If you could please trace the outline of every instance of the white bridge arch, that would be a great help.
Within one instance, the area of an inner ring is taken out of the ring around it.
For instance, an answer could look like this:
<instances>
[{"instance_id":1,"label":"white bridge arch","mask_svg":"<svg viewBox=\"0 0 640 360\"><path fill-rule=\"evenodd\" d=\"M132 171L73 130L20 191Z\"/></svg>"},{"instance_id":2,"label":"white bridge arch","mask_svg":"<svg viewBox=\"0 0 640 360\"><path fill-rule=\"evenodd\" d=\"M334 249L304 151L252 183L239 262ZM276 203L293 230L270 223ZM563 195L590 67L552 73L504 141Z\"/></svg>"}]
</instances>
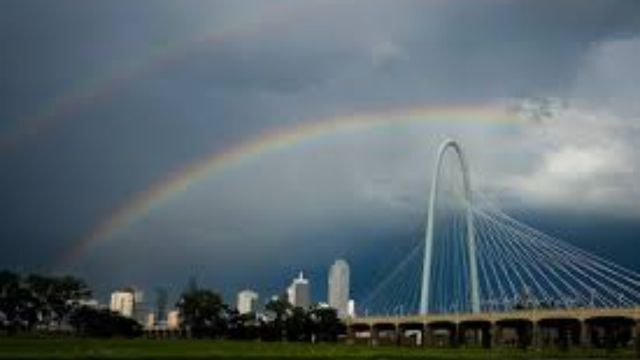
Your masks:
<instances>
[{"instance_id":1,"label":"white bridge arch","mask_svg":"<svg viewBox=\"0 0 640 360\"><path fill-rule=\"evenodd\" d=\"M425 236L425 244L421 292L420 297L420 314L427 314L429 311L429 306L434 235L435 227L434 223L439 180L444 156L448 150L452 150L456 154L459 161L463 177L464 194L466 202L466 235L470 285L470 302L472 312L476 313L480 312L480 299L474 225L472 203L472 195L470 179L467 161L461 146L455 140L447 139L440 146L437 153L433 176L431 186L428 207L427 224Z\"/></svg>"},{"instance_id":2,"label":"white bridge arch","mask_svg":"<svg viewBox=\"0 0 640 360\"><path fill-rule=\"evenodd\" d=\"M636 308L640 305L640 273L582 249L573 244L551 236L510 216L488 198L472 188L467 159L460 144L453 140L446 140L440 146L437 153L428 201L428 214L420 220L427 228L411 234L411 250L389 271L380 271L382 278L372 281L373 286L359 304L366 314L399 316L406 313L424 315L452 313L474 315L484 312L496 312L529 309L589 309ZM460 211L450 212L456 217L445 225L437 220L444 209L440 207L439 197L444 195L444 163L451 161L455 168L456 183L462 180L462 202ZM458 165L462 173L462 179L458 177Z\"/></svg>"}]
</instances>

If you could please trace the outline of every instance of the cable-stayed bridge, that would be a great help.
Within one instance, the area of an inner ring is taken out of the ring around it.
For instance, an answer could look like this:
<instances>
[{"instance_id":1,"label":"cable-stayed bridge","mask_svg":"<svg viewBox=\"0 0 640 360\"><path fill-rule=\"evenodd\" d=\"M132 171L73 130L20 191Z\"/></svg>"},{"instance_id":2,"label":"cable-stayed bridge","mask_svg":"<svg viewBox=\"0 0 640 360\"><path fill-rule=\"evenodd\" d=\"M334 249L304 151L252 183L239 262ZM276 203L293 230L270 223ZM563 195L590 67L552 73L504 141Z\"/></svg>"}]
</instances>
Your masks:
<instances>
[{"instance_id":1,"label":"cable-stayed bridge","mask_svg":"<svg viewBox=\"0 0 640 360\"><path fill-rule=\"evenodd\" d=\"M513 218L479 193L473 191L466 158L461 146L453 140L446 140L438 149L425 222L406 257L375 286L359 304L360 315L347 320L348 334L352 340L361 339L375 343L385 340L396 342L411 341L419 344L448 343L454 345L469 340L485 346L509 342L525 347L550 342L567 345L577 343L605 346L623 345L634 339L639 345L640 295L640 274L562 240L546 234Z\"/></svg>"}]
</instances>

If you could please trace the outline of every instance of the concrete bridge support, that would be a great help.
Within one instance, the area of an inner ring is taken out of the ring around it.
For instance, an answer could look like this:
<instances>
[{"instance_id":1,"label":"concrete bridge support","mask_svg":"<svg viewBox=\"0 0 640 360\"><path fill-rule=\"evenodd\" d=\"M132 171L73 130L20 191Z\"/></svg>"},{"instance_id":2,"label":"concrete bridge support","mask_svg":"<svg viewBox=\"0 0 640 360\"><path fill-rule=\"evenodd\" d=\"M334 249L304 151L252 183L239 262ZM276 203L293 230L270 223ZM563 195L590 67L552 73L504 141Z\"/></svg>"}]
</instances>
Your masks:
<instances>
[{"instance_id":1,"label":"concrete bridge support","mask_svg":"<svg viewBox=\"0 0 640 360\"><path fill-rule=\"evenodd\" d=\"M609 350L613 350L617 348L626 346L633 341L633 332L637 325L636 320L625 317L595 317L586 320L591 329L591 345L600 348L604 348Z\"/></svg>"},{"instance_id":2,"label":"concrete bridge support","mask_svg":"<svg viewBox=\"0 0 640 360\"><path fill-rule=\"evenodd\" d=\"M347 326L346 329L346 338L345 340L346 344L351 345L355 344L356 338L356 334L354 328L350 326Z\"/></svg>"},{"instance_id":3,"label":"concrete bridge support","mask_svg":"<svg viewBox=\"0 0 640 360\"><path fill-rule=\"evenodd\" d=\"M540 341L537 347L545 347L554 346L562 350L567 350L572 346L578 345L582 343L581 335L582 335L584 325L578 319L565 318L556 318L552 319L543 319L537 322L539 329Z\"/></svg>"},{"instance_id":4,"label":"concrete bridge support","mask_svg":"<svg viewBox=\"0 0 640 360\"><path fill-rule=\"evenodd\" d=\"M433 322L426 325L428 329L429 337L430 337L429 346L436 347L457 347L459 343L459 333L458 324L454 322Z\"/></svg>"},{"instance_id":5,"label":"concrete bridge support","mask_svg":"<svg viewBox=\"0 0 640 360\"><path fill-rule=\"evenodd\" d=\"M434 338L433 329L429 326L425 324L424 326L423 324L423 335L424 333L422 344L423 347L432 347L435 345L434 342Z\"/></svg>"},{"instance_id":6,"label":"concrete bridge support","mask_svg":"<svg viewBox=\"0 0 640 360\"><path fill-rule=\"evenodd\" d=\"M591 331L589 326L587 322L581 319L580 324L580 339L579 337L580 346L584 348L587 348L591 346L591 337L590 333Z\"/></svg>"},{"instance_id":7,"label":"concrete bridge support","mask_svg":"<svg viewBox=\"0 0 640 360\"><path fill-rule=\"evenodd\" d=\"M526 349L534 345L534 336L538 332L535 328L535 322L524 318L522 319L516 319L502 320L497 322L496 325L500 327L501 334L500 335L500 341L502 345L508 345L517 347L522 349Z\"/></svg>"},{"instance_id":8,"label":"concrete bridge support","mask_svg":"<svg viewBox=\"0 0 640 360\"><path fill-rule=\"evenodd\" d=\"M398 326L393 323L382 323L380 324L376 324L371 327L371 344L375 346L378 345L399 345L399 335Z\"/></svg>"},{"instance_id":9,"label":"concrete bridge support","mask_svg":"<svg viewBox=\"0 0 640 360\"><path fill-rule=\"evenodd\" d=\"M492 334L491 339L491 348L494 348L501 345L502 343L502 327L497 323L493 323L491 330Z\"/></svg>"},{"instance_id":10,"label":"concrete bridge support","mask_svg":"<svg viewBox=\"0 0 640 360\"><path fill-rule=\"evenodd\" d=\"M494 330L495 325L491 323L490 322L488 327L482 329L481 339L481 343L482 347L488 349L493 347L494 340L493 339L495 335L495 328Z\"/></svg>"},{"instance_id":11,"label":"concrete bridge support","mask_svg":"<svg viewBox=\"0 0 640 360\"><path fill-rule=\"evenodd\" d=\"M472 346L480 346L486 348L491 348L492 327L495 325L488 321L465 321L460 323L459 327L460 337L459 335L461 345Z\"/></svg>"},{"instance_id":12,"label":"concrete bridge support","mask_svg":"<svg viewBox=\"0 0 640 360\"><path fill-rule=\"evenodd\" d=\"M369 345L371 346L378 346L379 344L379 331L375 325L373 327L372 325L370 330Z\"/></svg>"},{"instance_id":13,"label":"concrete bridge support","mask_svg":"<svg viewBox=\"0 0 640 360\"><path fill-rule=\"evenodd\" d=\"M349 344L370 344L372 336L372 331L371 327L367 324L354 324L352 325L346 326L346 331L347 337L346 342Z\"/></svg>"},{"instance_id":14,"label":"concrete bridge support","mask_svg":"<svg viewBox=\"0 0 640 360\"><path fill-rule=\"evenodd\" d=\"M398 325L398 333L399 345L410 346L420 346L424 343L425 333L425 326L421 323L404 323Z\"/></svg>"},{"instance_id":15,"label":"concrete bridge support","mask_svg":"<svg viewBox=\"0 0 640 360\"><path fill-rule=\"evenodd\" d=\"M542 328L539 322L533 321L531 324L531 336L530 345L534 350L538 350L542 348L543 344L542 343Z\"/></svg>"}]
</instances>

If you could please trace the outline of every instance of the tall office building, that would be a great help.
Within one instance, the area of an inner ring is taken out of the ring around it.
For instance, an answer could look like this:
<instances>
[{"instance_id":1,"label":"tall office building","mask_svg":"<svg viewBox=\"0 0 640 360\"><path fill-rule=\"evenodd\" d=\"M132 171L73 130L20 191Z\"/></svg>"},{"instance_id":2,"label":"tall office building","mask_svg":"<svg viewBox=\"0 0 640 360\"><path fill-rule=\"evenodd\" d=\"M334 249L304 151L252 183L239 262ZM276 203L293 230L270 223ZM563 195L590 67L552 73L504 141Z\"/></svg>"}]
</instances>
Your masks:
<instances>
[{"instance_id":1,"label":"tall office building","mask_svg":"<svg viewBox=\"0 0 640 360\"><path fill-rule=\"evenodd\" d=\"M180 316L180 312L177 310L172 310L168 312L167 317L167 329L174 330L180 328L180 323L181 321Z\"/></svg>"},{"instance_id":2,"label":"tall office building","mask_svg":"<svg viewBox=\"0 0 640 360\"><path fill-rule=\"evenodd\" d=\"M145 324L148 312L148 307L144 300L144 292L138 289L134 289L134 301L133 314L132 318L139 323L143 325Z\"/></svg>"},{"instance_id":3,"label":"tall office building","mask_svg":"<svg viewBox=\"0 0 640 360\"><path fill-rule=\"evenodd\" d=\"M145 329L152 330L158 326L158 322L156 320L155 313L153 312L151 312L146 315L144 326Z\"/></svg>"},{"instance_id":4,"label":"tall office building","mask_svg":"<svg viewBox=\"0 0 640 360\"><path fill-rule=\"evenodd\" d=\"M111 295L110 310L118 313L123 316L131 318L137 321L141 324L145 324L147 312L144 305L144 294L143 292L132 287L128 287L114 292Z\"/></svg>"},{"instance_id":5,"label":"tall office building","mask_svg":"<svg viewBox=\"0 0 640 360\"><path fill-rule=\"evenodd\" d=\"M167 310L168 294L166 288L156 288L156 300L155 319L154 317L156 323L165 323L167 319Z\"/></svg>"},{"instance_id":6,"label":"tall office building","mask_svg":"<svg viewBox=\"0 0 640 360\"><path fill-rule=\"evenodd\" d=\"M337 310L338 315L341 319L349 315L349 285L350 271L348 263L344 260L338 258L330 268L328 279L328 302L331 307Z\"/></svg>"},{"instance_id":7,"label":"tall office building","mask_svg":"<svg viewBox=\"0 0 640 360\"><path fill-rule=\"evenodd\" d=\"M110 310L118 313L123 316L128 317L133 317L134 315L136 299L136 293L134 289L130 288L125 288L120 290L116 291L111 294Z\"/></svg>"},{"instance_id":8,"label":"tall office building","mask_svg":"<svg viewBox=\"0 0 640 360\"><path fill-rule=\"evenodd\" d=\"M348 303L348 307L347 316L350 317L355 317L356 315L356 307L355 300L351 299L350 299Z\"/></svg>"},{"instance_id":9,"label":"tall office building","mask_svg":"<svg viewBox=\"0 0 640 360\"><path fill-rule=\"evenodd\" d=\"M243 290L238 293L237 298L237 309L240 314L245 314L257 311L257 307L259 295L255 292L250 290Z\"/></svg>"},{"instance_id":10,"label":"tall office building","mask_svg":"<svg viewBox=\"0 0 640 360\"><path fill-rule=\"evenodd\" d=\"M310 305L310 288L309 281L305 279L302 272L300 272L298 277L294 279L290 285L287 290L288 300L290 304L297 307L308 308Z\"/></svg>"}]
</instances>

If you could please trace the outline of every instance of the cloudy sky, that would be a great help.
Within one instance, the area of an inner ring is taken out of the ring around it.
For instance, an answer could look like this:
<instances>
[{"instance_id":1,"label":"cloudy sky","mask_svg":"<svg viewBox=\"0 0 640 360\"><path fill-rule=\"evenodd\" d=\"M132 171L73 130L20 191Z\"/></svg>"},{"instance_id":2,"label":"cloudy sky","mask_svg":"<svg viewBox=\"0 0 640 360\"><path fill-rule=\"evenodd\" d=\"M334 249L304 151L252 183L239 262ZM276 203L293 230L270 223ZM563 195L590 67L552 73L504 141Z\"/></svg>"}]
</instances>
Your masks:
<instances>
[{"instance_id":1,"label":"cloudy sky","mask_svg":"<svg viewBox=\"0 0 640 360\"><path fill-rule=\"evenodd\" d=\"M101 294L121 285L135 284L148 289L162 285L178 291L191 276L228 294L247 286L268 294L279 291L300 268L310 272L316 298L324 294L326 267L339 255L352 262L356 288L366 293L368 267L392 258L388 249L400 249L423 219L434 156L438 143L449 136L459 140L468 153L475 189L521 220L638 270L636 244L640 223L640 75L640 4L636 1L168 1L48 1L0 0L0 242L0 267L28 271L70 271L89 280ZM120 211L197 163L255 143L259 139L284 133L300 134L306 126L350 121L354 115L367 120L391 117L400 121L394 126L365 126L352 131L326 131L323 136L299 136L292 145L271 147L188 180L159 199L130 213L126 221L112 221ZM455 115L428 115L422 122L401 122L415 109L447 109Z\"/></svg>"}]
</instances>

